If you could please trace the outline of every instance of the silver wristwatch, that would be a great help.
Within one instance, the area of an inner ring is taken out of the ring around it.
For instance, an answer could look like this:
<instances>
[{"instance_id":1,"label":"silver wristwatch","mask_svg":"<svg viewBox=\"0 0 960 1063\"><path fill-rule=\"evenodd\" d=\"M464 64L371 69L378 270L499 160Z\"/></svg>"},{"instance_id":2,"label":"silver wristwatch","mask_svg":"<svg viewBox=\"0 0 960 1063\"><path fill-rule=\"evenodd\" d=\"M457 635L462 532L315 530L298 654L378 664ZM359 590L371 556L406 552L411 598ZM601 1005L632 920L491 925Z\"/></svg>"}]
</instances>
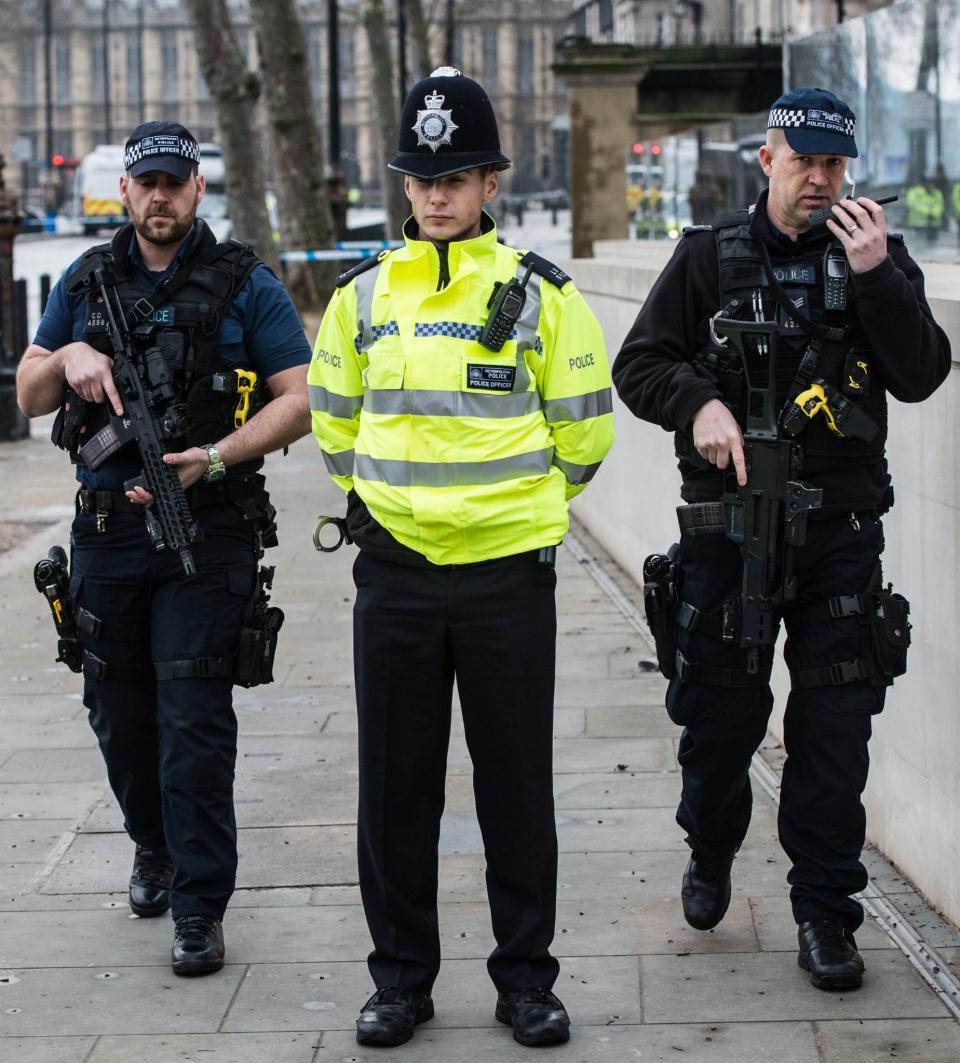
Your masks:
<instances>
[{"instance_id":1,"label":"silver wristwatch","mask_svg":"<svg viewBox=\"0 0 960 1063\"><path fill-rule=\"evenodd\" d=\"M202 478L207 482L214 482L223 478L226 474L226 467L218 450L213 444L202 445L202 448L207 452L209 464L208 468Z\"/></svg>"}]
</instances>

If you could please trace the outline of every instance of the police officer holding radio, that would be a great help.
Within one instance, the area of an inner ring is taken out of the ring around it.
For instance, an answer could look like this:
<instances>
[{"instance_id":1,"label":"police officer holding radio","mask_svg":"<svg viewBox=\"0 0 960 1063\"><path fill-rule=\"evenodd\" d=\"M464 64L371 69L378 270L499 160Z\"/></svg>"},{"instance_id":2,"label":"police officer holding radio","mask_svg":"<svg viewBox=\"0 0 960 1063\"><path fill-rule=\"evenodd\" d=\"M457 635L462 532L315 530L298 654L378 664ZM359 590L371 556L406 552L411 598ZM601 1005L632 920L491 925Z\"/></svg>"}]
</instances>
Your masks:
<instances>
[{"instance_id":1,"label":"police officer holding radio","mask_svg":"<svg viewBox=\"0 0 960 1063\"><path fill-rule=\"evenodd\" d=\"M567 275L540 257L498 244L495 224L483 208L498 192L498 174L511 164L500 148L495 114L483 87L453 68L441 68L413 87L402 110L399 150L389 167L402 174L413 216L404 224L404 247L361 264L341 277L320 328L309 378L313 425L328 471L348 495L346 527L357 546L354 642L360 750L359 873L364 908L374 945L368 964L376 989L357 1021L357 1041L373 1045L401 1045L433 1012L431 990L441 964L437 908L438 843L455 678L474 772L474 787L487 864L486 878L496 945L487 966L498 993L495 1015L523 1045L550 1045L568 1040L569 1017L552 990L559 968L550 951L555 921L557 846L552 792L552 733L556 627L554 554L568 527L567 503L593 476L613 440L609 373L600 326Z\"/></svg>"},{"instance_id":2,"label":"police officer holding radio","mask_svg":"<svg viewBox=\"0 0 960 1063\"><path fill-rule=\"evenodd\" d=\"M672 602L672 623L661 624L658 655L668 675L667 711L684 728L679 749L683 786L677 817L692 851L680 891L685 918L704 931L719 924L730 902L732 861L747 831L751 813L750 760L765 735L772 704L769 678L779 623L787 627L785 653L792 688L786 705L779 836L790 861L791 902L798 927L799 962L819 989L857 988L865 968L853 937L864 915L853 895L868 883L860 858L866 827L861 797L867 778L871 718L883 709L886 687L904 670L908 635L906 600L883 588L880 558L884 543L881 516L894 501L885 453L888 392L901 402L919 402L934 393L950 371L950 348L925 299L922 273L898 236L887 232L882 206L867 197L838 201L848 159L857 157L854 116L848 105L827 90L798 87L775 101L758 159L769 184L754 206L687 231L640 312L615 361L613 375L622 400L638 416L674 432L685 504L677 509L682 533L677 554L648 559L649 572L670 573L650 601Z\"/></svg>"},{"instance_id":3,"label":"police officer holding radio","mask_svg":"<svg viewBox=\"0 0 960 1063\"><path fill-rule=\"evenodd\" d=\"M53 291L35 339L22 357L17 380L19 406L30 417L59 410L52 439L77 462L78 491L69 590L79 643L73 656L84 672L84 700L136 853L129 888L129 907L140 917L160 916L170 908L175 922L173 971L196 976L220 969L225 959L221 920L234 887L237 861L233 792L237 723L232 706L232 685L269 681L272 637L264 623L265 589L273 569L257 569L264 547L276 544L274 516L259 470L263 455L296 440L310 428L306 380L310 350L289 295L248 246L235 240L220 244L196 212L205 190L197 141L179 122L151 121L137 127L127 139L119 191L130 218L110 243L92 248L70 266ZM177 471L199 537L180 558L173 549L156 549L148 533L155 499L137 479L142 464L135 444L101 445L111 433L122 444L124 401L114 380L108 306L115 307L130 341L133 361L166 428L163 462Z\"/></svg>"}]
</instances>

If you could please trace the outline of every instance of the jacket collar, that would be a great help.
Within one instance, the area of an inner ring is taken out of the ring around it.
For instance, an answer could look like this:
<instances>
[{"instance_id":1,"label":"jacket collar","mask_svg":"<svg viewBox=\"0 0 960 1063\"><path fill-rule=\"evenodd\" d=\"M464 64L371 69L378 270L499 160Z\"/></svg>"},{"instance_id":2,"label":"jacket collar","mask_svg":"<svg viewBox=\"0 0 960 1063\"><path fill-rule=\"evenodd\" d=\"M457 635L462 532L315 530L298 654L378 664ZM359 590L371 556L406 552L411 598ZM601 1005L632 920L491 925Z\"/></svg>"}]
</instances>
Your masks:
<instances>
[{"instance_id":1,"label":"jacket collar","mask_svg":"<svg viewBox=\"0 0 960 1063\"><path fill-rule=\"evenodd\" d=\"M416 222L411 215L403 225L404 246L389 257L390 263L419 262L427 264L432 278L439 276L441 255L446 254L448 272L451 284L467 274L493 267L496 259L497 239L496 223L490 215L483 211L481 222L481 232L478 236L464 240L447 242L439 247L430 240L420 239Z\"/></svg>"}]
</instances>

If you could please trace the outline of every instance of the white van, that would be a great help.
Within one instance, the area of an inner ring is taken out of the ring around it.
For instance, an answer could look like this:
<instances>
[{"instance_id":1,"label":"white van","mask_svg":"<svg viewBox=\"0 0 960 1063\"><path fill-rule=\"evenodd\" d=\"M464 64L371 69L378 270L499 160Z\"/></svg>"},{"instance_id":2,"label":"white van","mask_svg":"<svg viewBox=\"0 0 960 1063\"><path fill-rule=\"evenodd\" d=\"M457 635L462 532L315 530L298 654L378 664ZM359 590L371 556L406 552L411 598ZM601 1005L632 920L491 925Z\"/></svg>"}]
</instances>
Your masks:
<instances>
[{"instance_id":1,"label":"white van","mask_svg":"<svg viewBox=\"0 0 960 1063\"><path fill-rule=\"evenodd\" d=\"M118 227L126 222L126 213L119 195L119 179L123 172L123 160L124 148L120 145L97 145L94 150L84 157L75 173L73 213L76 219L83 227L84 235L92 235L102 228Z\"/></svg>"}]
</instances>

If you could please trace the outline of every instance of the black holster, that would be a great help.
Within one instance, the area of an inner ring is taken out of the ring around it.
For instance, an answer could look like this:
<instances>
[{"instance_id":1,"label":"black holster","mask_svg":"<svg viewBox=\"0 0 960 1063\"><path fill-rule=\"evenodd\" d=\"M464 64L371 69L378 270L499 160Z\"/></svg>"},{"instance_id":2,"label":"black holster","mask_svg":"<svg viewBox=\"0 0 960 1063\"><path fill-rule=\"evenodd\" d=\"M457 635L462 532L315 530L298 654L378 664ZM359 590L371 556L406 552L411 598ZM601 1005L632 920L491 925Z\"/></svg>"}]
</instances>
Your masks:
<instances>
[{"instance_id":1,"label":"black holster","mask_svg":"<svg viewBox=\"0 0 960 1063\"><path fill-rule=\"evenodd\" d=\"M284 613L280 608L268 605L269 597L268 591L272 586L274 567L263 566L259 570L256 591L245 612L242 624L233 680L239 685L246 688L274 682L273 667L279 631L284 621Z\"/></svg>"},{"instance_id":2,"label":"black holster","mask_svg":"<svg viewBox=\"0 0 960 1063\"><path fill-rule=\"evenodd\" d=\"M910 604L906 598L892 589L892 584L888 582L887 587L871 592L872 606L869 616L876 663L879 675L888 681L905 673L907 666L907 653L911 640L911 625L909 621Z\"/></svg>"},{"instance_id":3,"label":"black holster","mask_svg":"<svg viewBox=\"0 0 960 1063\"><path fill-rule=\"evenodd\" d=\"M677 582L678 569L677 556L679 545L674 543L666 554L653 554L646 558L643 567L644 584L643 589L644 605L647 621L654 639L659 670L664 677L670 679L675 675L677 644L677 609L678 605Z\"/></svg>"}]
</instances>

